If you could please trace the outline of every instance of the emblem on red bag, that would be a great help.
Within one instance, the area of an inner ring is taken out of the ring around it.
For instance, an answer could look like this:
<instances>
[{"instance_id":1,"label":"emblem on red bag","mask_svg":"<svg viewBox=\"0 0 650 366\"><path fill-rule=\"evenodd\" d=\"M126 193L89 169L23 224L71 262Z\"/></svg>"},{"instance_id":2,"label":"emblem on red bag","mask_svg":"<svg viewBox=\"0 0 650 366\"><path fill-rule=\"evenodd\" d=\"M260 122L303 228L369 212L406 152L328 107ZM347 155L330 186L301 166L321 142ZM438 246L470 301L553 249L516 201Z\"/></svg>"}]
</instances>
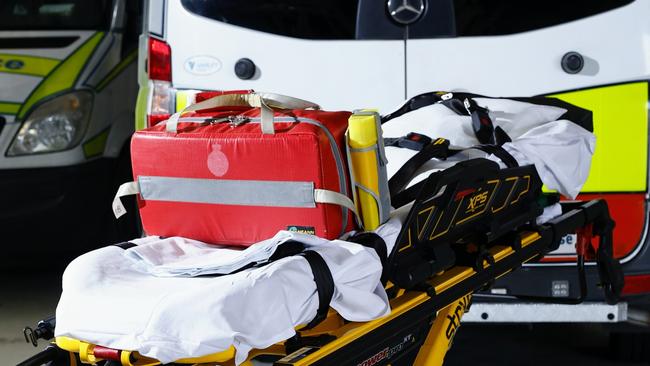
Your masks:
<instances>
[{"instance_id":1,"label":"emblem on red bag","mask_svg":"<svg viewBox=\"0 0 650 366\"><path fill-rule=\"evenodd\" d=\"M221 146L218 144L213 144L211 147L211 151L208 157L207 164L209 169L212 174L218 177L225 175L228 170L229 166L229 162L227 157L221 150Z\"/></svg>"}]
</instances>

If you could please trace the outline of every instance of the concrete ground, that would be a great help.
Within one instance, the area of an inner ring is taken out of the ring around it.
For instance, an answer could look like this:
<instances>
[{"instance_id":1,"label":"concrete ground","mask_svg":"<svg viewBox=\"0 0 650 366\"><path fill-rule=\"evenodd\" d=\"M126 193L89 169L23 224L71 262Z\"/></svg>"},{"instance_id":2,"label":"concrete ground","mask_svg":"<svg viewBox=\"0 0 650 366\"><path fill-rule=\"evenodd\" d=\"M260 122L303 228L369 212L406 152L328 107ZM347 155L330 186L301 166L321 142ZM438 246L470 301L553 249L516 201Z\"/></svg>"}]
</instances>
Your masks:
<instances>
[{"instance_id":1,"label":"concrete ground","mask_svg":"<svg viewBox=\"0 0 650 366\"><path fill-rule=\"evenodd\" d=\"M446 366L484 365L551 365L555 366L572 365L611 366L615 365L640 366L640 363L623 363L612 358L607 347L608 342L606 330L597 325L586 326L572 325L491 325L485 324L475 325L463 324L460 329L445 363ZM37 321L54 313L60 291L61 270L52 270L31 273L26 271L0 272L0 354L0 365L13 365L31 356L44 347L45 341L35 348L23 339L22 330L25 325L34 326Z\"/></svg>"},{"instance_id":2,"label":"concrete ground","mask_svg":"<svg viewBox=\"0 0 650 366\"><path fill-rule=\"evenodd\" d=\"M612 366L616 365L635 366L647 365L647 363L639 363L617 360L608 346L609 341L607 329L597 324L591 325L543 324L527 325L475 324L463 324L459 329L452 347L445 360L445 366L486 365L501 365L516 366L539 365L568 366L586 365L593 366Z\"/></svg>"},{"instance_id":3,"label":"concrete ground","mask_svg":"<svg viewBox=\"0 0 650 366\"><path fill-rule=\"evenodd\" d=\"M38 321L54 313L61 289L60 282L61 272L57 271L48 272L26 273L13 271L0 273L0 365L13 365L33 355L43 347L36 348L25 342L22 332L23 328L28 325L34 327ZM41 346L46 345L43 341Z\"/></svg>"}]
</instances>

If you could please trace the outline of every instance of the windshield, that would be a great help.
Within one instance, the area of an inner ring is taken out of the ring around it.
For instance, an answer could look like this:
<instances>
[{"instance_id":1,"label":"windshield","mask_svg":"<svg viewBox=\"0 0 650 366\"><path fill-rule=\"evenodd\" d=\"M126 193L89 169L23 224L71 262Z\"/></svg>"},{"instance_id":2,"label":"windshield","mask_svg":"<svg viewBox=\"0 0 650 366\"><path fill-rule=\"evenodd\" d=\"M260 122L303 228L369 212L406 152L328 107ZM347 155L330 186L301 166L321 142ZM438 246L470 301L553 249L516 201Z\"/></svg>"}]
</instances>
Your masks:
<instances>
[{"instance_id":1,"label":"windshield","mask_svg":"<svg viewBox=\"0 0 650 366\"><path fill-rule=\"evenodd\" d=\"M354 39L358 4L358 0L328 0L322 1L306 0L182 0L183 5L189 12L219 21L246 28L292 37L311 39Z\"/></svg>"},{"instance_id":2,"label":"windshield","mask_svg":"<svg viewBox=\"0 0 650 366\"><path fill-rule=\"evenodd\" d=\"M0 30L105 30L110 26L110 6L113 0L0 0Z\"/></svg>"}]
</instances>

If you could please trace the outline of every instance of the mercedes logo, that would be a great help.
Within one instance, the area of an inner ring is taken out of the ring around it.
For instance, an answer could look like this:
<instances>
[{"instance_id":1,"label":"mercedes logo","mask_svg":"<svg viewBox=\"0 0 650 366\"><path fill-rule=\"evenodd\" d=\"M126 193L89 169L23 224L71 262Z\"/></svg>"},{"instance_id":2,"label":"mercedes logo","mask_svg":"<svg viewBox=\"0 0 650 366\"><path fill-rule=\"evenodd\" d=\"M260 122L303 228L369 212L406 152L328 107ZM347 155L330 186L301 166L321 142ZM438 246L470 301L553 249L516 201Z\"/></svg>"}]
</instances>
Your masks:
<instances>
[{"instance_id":1,"label":"mercedes logo","mask_svg":"<svg viewBox=\"0 0 650 366\"><path fill-rule=\"evenodd\" d=\"M424 0L387 0L387 9L392 18L398 23L406 25L411 24L418 20L423 13L425 7Z\"/></svg>"}]
</instances>

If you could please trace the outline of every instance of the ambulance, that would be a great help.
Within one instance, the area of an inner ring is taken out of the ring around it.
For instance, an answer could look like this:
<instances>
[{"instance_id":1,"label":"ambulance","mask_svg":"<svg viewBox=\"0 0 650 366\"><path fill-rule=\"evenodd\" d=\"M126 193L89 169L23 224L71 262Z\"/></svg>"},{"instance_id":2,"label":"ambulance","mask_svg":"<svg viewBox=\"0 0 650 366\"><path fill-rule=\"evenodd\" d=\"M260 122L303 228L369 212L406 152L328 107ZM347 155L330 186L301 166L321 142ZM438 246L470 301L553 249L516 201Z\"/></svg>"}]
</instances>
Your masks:
<instances>
[{"instance_id":1,"label":"ambulance","mask_svg":"<svg viewBox=\"0 0 650 366\"><path fill-rule=\"evenodd\" d=\"M650 315L646 310L650 293L650 245L648 237L648 83L650 71L650 0L561 1L471 0L334 0L328 1L270 0L145 0L144 32L141 38L138 71L139 90L136 117L137 129L155 124L192 102L194 90L250 89L275 92L315 101L328 110L374 107L388 113L406 99L431 90L467 91L492 96L553 96L593 111L597 145L590 175L579 199L606 198L616 223L615 255L622 263L625 274L624 302L608 305L599 291L594 263L586 263L587 303L577 306L538 303L524 304L516 301L516 296L533 296L567 302L580 296L581 282L576 270L575 235L567 236L558 250L537 263L528 265L514 275L501 278L475 303L466 318L475 322L579 322L612 324L649 323ZM647 336L612 332L613 343L626 339L619 348L635 357L650 357L638 351Z\"/></svg>"},{"instance_id":2,"label":"ambulance","mask_svg":"<svg viewBox=\"0 0 650 366\"><path fill-rule=\"evenodd\" d=\"M110 218L110 199L117 184L130 175L129 138L132 133L137 84L136 62L138 37L140 33L142 4L135 0L2 0L0 4L0 193L0 229L3 234L5 258L32 260L42 256L35 253L59 253L70 250L87 251L90 245L106 244L108 236L116 240L121 230L124 236L134 235L134 224L122 223L116 228Z\"/></svg>"}]
</instances>

